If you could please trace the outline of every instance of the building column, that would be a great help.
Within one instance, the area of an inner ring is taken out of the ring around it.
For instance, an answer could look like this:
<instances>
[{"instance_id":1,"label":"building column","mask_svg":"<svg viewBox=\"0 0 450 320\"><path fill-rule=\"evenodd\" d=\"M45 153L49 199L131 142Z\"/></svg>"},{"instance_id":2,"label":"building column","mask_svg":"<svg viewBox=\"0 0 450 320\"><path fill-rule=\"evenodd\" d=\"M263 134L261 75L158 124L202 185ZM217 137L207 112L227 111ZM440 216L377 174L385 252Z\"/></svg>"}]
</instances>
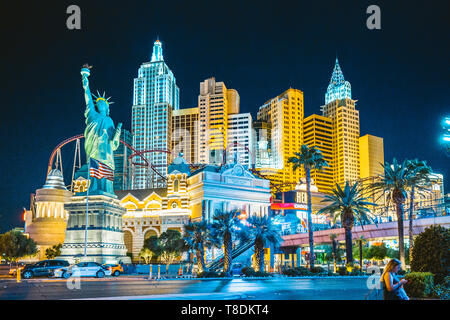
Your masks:
<instances>
[{"instance_id":1,"label":"building column","mask_svg":"<svg viewBox=\"0 0 450 320\"><path fill-rule=\"evenodd\" d=\"M214 214L213 209L214 211L213 200L209 200L208 203L209 201L208 210L208 222L211 222L212 217Z\"/></svg>"},{"instance_id":2,"label":"building column","mask_svg":"<svg viewBox=\"0 0 450 320\"><path fill-rule=\"evenodd\" d=\"M207 200L203 200L204 202L204 214L203 219L206 221L208 221L208 215L209 205L209 201Z\"/></svg>"},{"instance_id":3,"label":"building column","mask_svg":"<svg viewBox=\"0 0 450 320\"><path fill-rule=\"evenodd\" d=\"M296 263L296 267L299 267L301 264L301 248L299 245L296 250L297 259L295 260L297 260Z\"/></svg>"}]
</instances>

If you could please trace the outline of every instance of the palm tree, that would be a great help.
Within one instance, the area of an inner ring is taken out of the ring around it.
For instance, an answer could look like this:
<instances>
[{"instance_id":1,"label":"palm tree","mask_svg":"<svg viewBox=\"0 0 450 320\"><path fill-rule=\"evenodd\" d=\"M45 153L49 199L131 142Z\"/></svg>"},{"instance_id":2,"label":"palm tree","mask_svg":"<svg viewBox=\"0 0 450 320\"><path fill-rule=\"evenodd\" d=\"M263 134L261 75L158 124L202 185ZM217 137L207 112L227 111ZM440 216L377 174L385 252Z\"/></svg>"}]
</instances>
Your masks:
<instances>
[{"instance_id":1,"label":"palm tree","mask_svg":"<svg viewBox=\"0 0 450 320\"><path fill-rule=\"evenodd\" d=\"M363 243L367 242L365 241L367 240L363 237L365 236L360 236L360 238L358 238L359 249L359 253L360 269L361 273L363 270Z\"/></svg>"},{"instance_id":2,"label":"palm tree","mask_svg":"<svg viewBox=\"0 0 450 320\"><path fill-rule=\"evenodd\" d=\"M413 214L415 193L417 188L419 192L425 189L425 186L429 184L430 182L429 176L432 172L431 167L427 166L426 161L420 161L416 159L407 161L407 167L410 172L409 186L410 188L410 199L409 222L409 250L410 254L413 253L411 249L413 245Z\"/></svg>"},{"instance_id":3,"label":"palm tree","mask_svg":"<svg viewBox=\"0 0 450 320\"><path fill-rule=\"evenodd\" d=\"M275 227L270 217L263 215L265 216L252 216L247 219L247 221L249 224L249 236L254 240L255 246L254 248L255 252L255 271L264 271L264 247L272 245L278 247L282 241L282 237L280 236L278 228Z\"/></svg>"},{"instance_id":4,"label":"palm tree","mask_svg":"<svg viewBox=\"0 0 450 320\"><path fill-rule=\"evenodd\" d=\"M320 150L315 148L314 146L310 148L306 145L302 145L299 153L296 152L294 157L290 157L288 160L289 163L293 163L293 170L295 170L303 167L306 177L307 199L308 232L309 234L310 260L310 268L312 272L314 265L314 244L312 222L311 216L312 212L311 195L311 170L313 169L320 170L324 167L329 165L327 163L324 159L322 154Z\"/></svg>"},{"instance_id":5,"label":"palm tree","mask_svg":"<svg viewBox=\"0 0 450 320\"><path fill-rule=\"evenodd\" d=\"M230 269L232 261L232 254L233 234L237 231L238 223L240 223L238 217L240 213L238 210L226 211L216 210L211 227L212 236L215 240L215 242L223 244L224 250L224 274L229 275L230 273Z\"/></svg>"},{"instance_id":6,"label":"palm tree","mask_svg":"<svg viewBox=\"0 0 450 320\"><path fill-rule=\"evenodd\" d=\"M205 271L205 247L210 247L213 243L211 233L211 228L209 224L205 221L194 222L190 221L184 227L185 232L184 236L184 240L187 246L191 249L195 250L198 268L198 272L201 273Z\"/></svg>"},{"instance_id":7,"label":"palm tree","mask_svg":"<svg viewBox=\"0 0 450 320\"><path fill-rule=\"evenodd\" d=\"M383 166L385 174L380 176L380 181L375 182L370 185L370 189L382 192L382 196L387 195L388 199L388 207L391 200L395 205L398 225L399 247L399 254L400 260L403 266L405 265L404 234L404 209L403 205L407 196L407 190L410 182L409 181L412 172L408 169L408 163L406 160L400 165L394 157L392 164L386 162Z\"/></svg>"},{"instance_id":8,"label":"palm tree","mask_svg":"<svg viewBox=\"0 0 450 320\"><path fill-rule=\"evenodd\" d=\"M332 272L336 273L337 271L336 261L337 259L337 243L336 239L338 236L339 235L333 233L329 235L329 237L332 243L332 251L334 267L334 271Z\"/></svg>"},{"instance_id":9,"label":"palm tree","mask_svg":"<svg viewBox=\"0 0 450 320\"><path fill-rule=\"evenodd\" d=\"M367 214L370 214L369 206L376 206L376 204L366 201L368 199L363 196L362 191L357 182L353 185L352 185L347 181L343 190L337 183L336 185L336 189L333 190L333 194L325 195L325 198L321 201L329 204L327 206L319 210L318 214L329 214L331 218L334 218L334 224L339 216L343 227L345 231L346 255L347 263L353 264L352 241L352 230L355 220L359 221L361 225L366 221L369 221Z\"/></svg>"}]
</instances>

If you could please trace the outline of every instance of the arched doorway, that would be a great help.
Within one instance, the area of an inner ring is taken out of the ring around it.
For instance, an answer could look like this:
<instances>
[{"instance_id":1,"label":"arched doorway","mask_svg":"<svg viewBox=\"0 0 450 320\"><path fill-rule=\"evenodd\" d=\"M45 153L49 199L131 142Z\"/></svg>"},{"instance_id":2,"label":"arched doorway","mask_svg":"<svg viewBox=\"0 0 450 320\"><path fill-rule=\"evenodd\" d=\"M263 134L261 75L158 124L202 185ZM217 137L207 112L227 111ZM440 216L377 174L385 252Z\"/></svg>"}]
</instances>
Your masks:
<instances>
[{"instance_id":1,"label":"arched doorway","mask_svg":"<svg viewBox=\"0 0 450 320\"><path fill-rule=\"evenodd\" d=\"M133 253L133 236L131 232L127 230L124 230L124 243L128 253Z\"/></svg>"}]
</instances>

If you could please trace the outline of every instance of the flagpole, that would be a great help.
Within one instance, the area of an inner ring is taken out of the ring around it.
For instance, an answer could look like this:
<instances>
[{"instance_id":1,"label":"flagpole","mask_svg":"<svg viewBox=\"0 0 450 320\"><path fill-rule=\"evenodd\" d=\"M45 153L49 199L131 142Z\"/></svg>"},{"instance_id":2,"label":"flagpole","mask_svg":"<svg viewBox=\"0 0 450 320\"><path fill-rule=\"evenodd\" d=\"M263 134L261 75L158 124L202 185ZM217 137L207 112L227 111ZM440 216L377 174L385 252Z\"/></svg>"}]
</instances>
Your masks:
<instances>
[{"instance_id":1,"label":"flagpole","mask_svg":"<svg viewBox=\"0 0 450 320\"><path fill-rule=\"evenodd\" d=\"M88 201L90 185L90 162L91 160L89 156L88 161L88 169L87 180L88 178L87 185L87 189L86 208L86 213L85 232L85 245L84 256L86 259L87 255L87 240L88 222L88 210L89 206Z\"/></svg>"}]
</instances>

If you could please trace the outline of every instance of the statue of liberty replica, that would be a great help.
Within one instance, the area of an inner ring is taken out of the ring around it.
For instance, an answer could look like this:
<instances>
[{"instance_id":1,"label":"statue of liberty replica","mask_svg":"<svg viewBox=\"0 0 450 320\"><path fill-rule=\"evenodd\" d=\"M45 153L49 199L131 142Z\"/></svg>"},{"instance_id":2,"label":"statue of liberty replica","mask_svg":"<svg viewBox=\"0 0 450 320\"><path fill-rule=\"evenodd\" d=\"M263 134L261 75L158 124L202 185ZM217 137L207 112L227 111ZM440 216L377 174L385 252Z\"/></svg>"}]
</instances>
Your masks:
<instances>
[{"instance_id":1,"label":"statue of liberty replica","mask_svg":"<svg viewBox=\"0 0 450 320\"><path fill-rule=\"evenodd\" d=\"M69 218L67 224L65 240L59 258L67 260L71 263L82 261L91 261L101 263L131 263L130 257L126 256L127 251L124 242L122 227L122 215L127 211L119 205L119 201L114 193L113 185L114 173L114 151L119 147L121 128L121 122L116 128L109 114L109 106L113 103L97 91L97 96L92 94L89 86L90 66L86 64L81 68L82 83L86 105L84 114L86 126L84 134L85 140L85 149L87 161L75 175L75 179L85 179L86 190L80 190L72 196L70 203L66 203L64 207L69 213Z\"/></svg>"},{"instance_id":2,"label":"statue of liberty replica","mask_svg":"<svg viewBox=\"0 0 450 320\"><path fill-rule=\"evenodd\" d=\"M91 179L90 194L97 194L108 193L114 196L113 185L114 157L113 153L119 146L120 141L121 123L115 128L112 120L109 115L109 106L114 102L108 102L109 98L105 98L104 93L101 97L97 90L98 96L93 95L90 90L88 78L90 74L90 68L86 63L81 70L82 82L86 104L85 116L86 120L86 126L84 134L85 138L85 148L88 166L95 174L96 179ZM96 178L104 175L105 179L98 179ZM95 105L93 98L95 98Z\"/></svg>"}]
</instances>

